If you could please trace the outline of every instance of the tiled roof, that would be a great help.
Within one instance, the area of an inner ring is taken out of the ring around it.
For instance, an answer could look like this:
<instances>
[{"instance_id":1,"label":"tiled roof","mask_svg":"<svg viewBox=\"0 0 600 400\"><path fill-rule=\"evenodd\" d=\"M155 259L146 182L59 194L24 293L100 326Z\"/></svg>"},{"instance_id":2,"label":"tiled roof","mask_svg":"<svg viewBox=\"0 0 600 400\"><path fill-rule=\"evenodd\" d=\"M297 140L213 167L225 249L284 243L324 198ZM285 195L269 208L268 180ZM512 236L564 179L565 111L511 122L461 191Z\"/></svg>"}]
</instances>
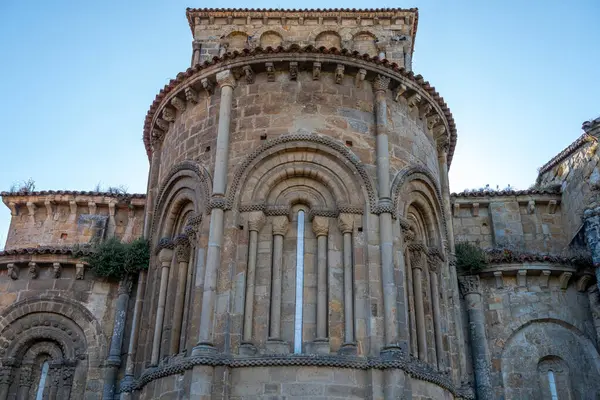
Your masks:
<instances>
[{"instance_id":1,"label":"tiled roof","mask_svg":"<svg viewBox=\"0 0 600 400\"><path fill-rule=\"evenodd\" d=\"M558 186L555 188L535 189L519 190L506 190L492 191L488 190L466 191L461 192L457 193L451 193L451 197L488 197L509 196L532 195L556 194L560 194L560 189Z\"/></svg>"},{"instance_id":2,"label":"tiled roof","mask_svg":"<svg viewBox=\"0 0 600 400\"><path fill-rule=\"evenodd\" d=\"M0 251L0 256L21 255L33 255L48 254L69 255L73 254L75 248L66 246L41 246L43 247L29 248L23 248L11 249ZM76 250L82 253L82 255L86 255L91 253L91 249L86 246L82 246Z\"/></svg>"},{"instance_id":3,"label":"tiled roof","mask_svg":"<svg viewBox=\"0 0 600 400\"><path fill-rule=\"evenodd\" d=\"M117 194L109 192L82 191L62 190L45 190L43 191L19 192L5 192L7 191L0 192L0 197L21 196L34 196L57 195L69 195L94 196L98 196L120 198L137 198L141 199L146 198L146 195L137 193L131 194Z\"/></svg>"},{"instance_id":4,"label":"tiled roof","mask_svg":"<svg viewBox=\"0 0 600 400\"><path fill-rule=\"evenodd\" d=\"M264 48L258 47L252 50L245 49L241 52L226 53L223 57L214 57L212 61L206 61L178 74L175 79L171 79L156 96L145 118L143 139L149 158L151 153L151 140L152 121L163 99L183 82L199 73L205 69L231 59L254 56L258 54L269 53L313 53L332 54L338 56L344 56L350 59L358 59L376 64L387 68L418 84L423 89L437 102L447 119L450 132L450 146L448 156L448 165L450 165L456 144L457 136L456 126L451 112L444 100L430 83L420 75L416 75L411 71L407 71L395 63L391 63L386 59L382 59L346 49L339 50L335 48L328 49L323 47L317 49L313 46L301 47L297 45L292 45L286 48L280 47L274 49L270 47Z\"/></svg>"},{"instance_id":5,"label":"tiled roof","mask_svg":"<svg viewBox=\"0 0 600 400\"><path fill-rule=\"evenodd\" d=\"M539 175L543 174L567 158L585 144L593 141L597 141L596 138L586 133L584 133L576 140L554 157L540 168Z\"/></svg>"}]
</instances>

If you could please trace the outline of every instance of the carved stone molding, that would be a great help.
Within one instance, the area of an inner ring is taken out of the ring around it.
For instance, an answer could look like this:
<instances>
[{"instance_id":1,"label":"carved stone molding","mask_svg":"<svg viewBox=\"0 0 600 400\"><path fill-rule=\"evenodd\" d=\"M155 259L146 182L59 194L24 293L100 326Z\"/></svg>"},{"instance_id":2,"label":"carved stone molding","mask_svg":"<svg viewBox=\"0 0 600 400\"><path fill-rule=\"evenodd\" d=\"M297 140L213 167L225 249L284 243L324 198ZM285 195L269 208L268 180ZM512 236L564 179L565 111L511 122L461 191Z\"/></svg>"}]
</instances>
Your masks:
<instances>
[{"instance_id":1,"label":"carved stone molding","mask_svg":"<svg viewBox=\"0 0 600 400\"><path fill-rule=\"evenodd\" d=\"M279 235L284 236L286 233L288 229L289 225L289 221L287 216L275 216L272 221L273 235Z\"/></svg>"},{"instance_id":2,"label":"carved stone molding","mask_svg":"<svg viewBox=\"0 0 600 400\"><path fill-rule=\"evenodd\" d=\"M220 88L224 88L226 86L230 86L231 88L235 88L235 77L231 71L229 70L224 70L226 71L217 72L217 84L218 84Z\"/></svg>"},{"instance_id":3,"label":"carved stone molding","mask_svg":"<svg viewBox=\"0 0 600 400\"><path fill-rule=\"evenodd\" d=\"M348 233L352 233L354 224L354 216L350 214L340 214L338 218L338 227L342 234Z\"/></svg>"},{"instance_id":4,"label":"carved stone molding","mask_svg":"<svg viewBox=\"0 0 600 400\"><path fill-rule=\"evenodd\" d=\"M461 292L463 296L474 293L481 294L481 289L480 280L479 276L475 275L470 275L464 276L459 277L459 284Z\"/></svg>"},{"instance_id":5,"label":"carved stone molding","mask_svg":"<svg viewBox=\"0 0 600 400\"><path fill-rule=\"evenodd\" d=\"M253 231L260 232L266 221L266 218L264 212L260 211L255 211L250 213L248 217L248 227L250 231Z\"/></svg>"},{"instance_id":6,"label":"carved stone molding","mask_svg":"<svg viewBox=\"0 0 600 400\"><path fill-rule=\"evenodd\" d=\"M375 92L382 91L386 91L389 87L389 86L391 79L388 77L380 75L377 75L377 76L374 81L373 85L373 89Z\"/></svg>"},{"instance_id":7,"label":"carved stone molding","mask_svg":"<svg viewBox=\"0 0 600 400\"><path fill-rule=\"evenodd\" d=\"M323 236L327 236L329 228L329 218L319 216L315 216L312 221L312 225L313 233L314 231L316 237Z\"/></svg>"},{"instance_id":8,"label":"carved stone molding","mask_svg":"<svg viewBox=\"0 0 600 400\"><path fill-rule=\"evenodd\" d=\"M187 101L191 103L196 104L199 102L199 97L197 92L192 88L188 86L184 89L184 93Z\"/></svg>"}]
</instances>

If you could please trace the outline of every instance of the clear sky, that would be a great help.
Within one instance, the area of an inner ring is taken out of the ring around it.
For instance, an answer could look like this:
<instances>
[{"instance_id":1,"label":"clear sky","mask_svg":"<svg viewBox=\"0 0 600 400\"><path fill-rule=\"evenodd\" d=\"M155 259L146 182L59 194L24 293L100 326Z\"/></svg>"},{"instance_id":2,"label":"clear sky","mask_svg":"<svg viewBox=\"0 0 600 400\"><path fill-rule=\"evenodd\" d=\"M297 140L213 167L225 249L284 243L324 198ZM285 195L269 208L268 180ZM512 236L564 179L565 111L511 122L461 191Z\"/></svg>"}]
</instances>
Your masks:
<instances>
[{"instance_id":1,"label":"clear sky","mask_svg":"<svg viewBox=\"0 0 600 400\"><path fill-rule=\"evenodd\" d=\"M130 192L145 192L148 164L141 137L145 114L160 88L190 65L192 37L185 16L185 7L323 8L418 7L420 16L412 69L434 85L452 110L458 129L458 143L450 173L452 191L481 187L485 184L526 188L535 180L537 169L581 134L581 122L600 115L600 23L600 1L594 0L554 1L550 0L424 1L348 1L340 2L307 0L300 2L257 1L249 3L234 0L206 2L170 0L38 1L2 0L0 6L0 191L9 189L12 183L33 177L37 190L52 189L93 190L96 185L127 186ZM0 249L5 242L10 216L7 207L0 206Z\"/></svg>"}]
</instances>

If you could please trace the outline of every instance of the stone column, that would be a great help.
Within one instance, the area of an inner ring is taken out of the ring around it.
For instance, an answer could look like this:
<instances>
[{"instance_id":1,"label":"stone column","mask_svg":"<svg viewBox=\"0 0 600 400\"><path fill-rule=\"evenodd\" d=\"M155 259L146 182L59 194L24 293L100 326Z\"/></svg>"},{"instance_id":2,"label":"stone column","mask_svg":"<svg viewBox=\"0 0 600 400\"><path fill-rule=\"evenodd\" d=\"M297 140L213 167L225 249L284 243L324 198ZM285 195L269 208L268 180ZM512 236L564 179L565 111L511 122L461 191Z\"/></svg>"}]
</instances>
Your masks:
<instances>
[{"instance_id":1,"label":"stone column","mask_svg":"<svg viewBox=\"0 0 600 400\"><path fill-rule=\"evenodd\" d=\"M267 344L267 350L271 353L282 354L289 353L289 345L281 339L281 317L282 295L282 281L283 259L283 242L284 236L288 229L289 223L287 216L275 216L272 223L273 229L273 255L271 281L270 316L269 337Z\"/></svg>"},{"instance_id":2,"label":"stone column","mask_svg":"<svg viewBox=\"0 0 600 400\"><path fill-rule=\"evenodd\" d=\"M326 354L329 353L329 344L327 328L328 328L328 308L327 277L328 270L327 261L327 238L329 226L329 219L325 217L315 216L312 222L312 228L317 240L317 310L316 314L317 318L316 325L316 338L310 346L310 353Z\"/></svg>"},{"instance_id":3,"label":"stone column","mask_svg":"<svg viewBox=\"0 0 600 400\"><path fill-rule=\"evenodd\" d=\"M9 390L14 378L12 360L2 359L0 362L0 400L7 400Z\"/></svg>"},{"instance_id":4,"label":"stone column","mask_svg":"<svg viewBox=\"0 0 600 400\"><path fill-rule=\"evenodd\" d=\"M22 400L28 399L29 395L29 391L32 384L33 377L32 374L32 365L21 365L20 370L19 381L19 385L17 395L17 399Z\"/></svg>"},{"instance_id":5,"label":"stone column","mask_svg":"<svg viewBox=\"0 0 600 400\"><path fill-rule=\"evenodd\" d=\"M460 278L460 285L462 293L464 297L468 313L469 321L470 340L473 366L475 378L475 386L478 399L490 399L494 398L494 394L491 383L491 366L489 350L487 344L485 321L479 277L477 276L464 276Z\"/></svg>"},{"instance_id":6,"label":"stone column","mask_svg":"<svg viewBox=\"0 0 600 400\"><path fill-rule=\"evenodd\" d=\"M341 214L338 218L338 226L343 236L343 251L344 297L344 342L341 347L339 352L342 354L352 355L356 355L357 351L354 333L354 306L353 267L352 250L353 216L350 214Z\"/></svg>"},{"instance_id":7,"label":"stone column","mask_svg":"<svg viewBox=\"0 0 600 400\"><path fill-rule=\"evenodd\" d=\"M258 351L252 342L253 320L253 312L255 292L255 281L258 246L258 235L265 223L265 214L261 211L256 211L249 214L248 222L249 234L248 259L246 279L245 305L244 310L244 321L242 342L239 349L240 354L247 355L253 355Z\"/></svg>"},{"instance_id":8,"label":"stone column","mask_svg":"<svg viewBox=\"0 0 600 400\"><path fill-rule=\"evenodd\" d=\"M50 385L48 397L48 400L58 400L58 391L60 386L61 376L61 370L62 364L55 364L50 366L49 373ZM65 400L64 398L60 400Z\"/></svg>"},{"instance_id":9,"label":"stone column","mask_svg":"<svg viewBox=\"0 0 600 400\"><path fill-rule=\"evenodd\" d=\"M212 206L204 282L204 286L198 338L198 342L191 354L196 355L206 352L212 353L216 351L213 344L213 325L216 302L218 269L221 262L221 250L223 239L225 198L227 179L229 155L229 143L233 92L235 85L235 79L231 71L227 70L217 73L216 77L221 90L214 175L213 180L213 191L211 201Z\"/></svg>"},{"instance_id":10,"label":"stone column","mask_svg":"<svg viewBox=\"0 0 600 400\"><path fill-rule=\"evenodd\" d=\"M167 292L169 271L173 254L173 250L165 247L163 247L158 254L158 258L161 264L161 274L159 294L153 341L151 357L151 365L156 366L159 360L160 352L161 337L163 325ZM164 246L170 245L170 241L168 240L160 239Z\"/></svg>"},{"instance_id":11,"label":"stone column","mask_svg":"<svg viewBox=\"0 0 600 400\"><path fill-rule=\"evenodd\" d=\"M135 356L138 343L140 320L142 316L142 306L144 302L144 296L146 292L146 278L148 274L145 270L141 270L138 279L137 289L135 293L135 304L133 308L133 318L131 324L131 332L129 336L129 346L127 350L127 362L125 365L125 375L121 383L121 400L131 400L131 392L133 389L133 378L135 363Z\"/></svg>"},{"instance_id":12,"label":"stone column","mask_svg":"<svg viewBox=\"0 0 600 400\"><path fill-rule=\"evenodd\" d=\"M187 236L183 235L179 235L175 240L175 254L178 265L177 276L177 282L174 309L173 310L173 324L170 342L170 355L176 354L180 351L179 347L181 335L181 331L183 319L187 278L189 260L190 258L190 244Z\"/></svg>"},{"instance_id":13,"label":"stone column","mask_svg":"<svg viewBox=\"0 0 600 400\"><path fill-rule=\"evenodd\" d=\"M116 386L116 382L118 370L121 364L121 351L126 320L129 297L132 285L132 281L131 276L125 276L119 283L113 329L108 357L106 363L104 384L103 393L103 399L109 400L113 400Z\"/></svg>"},{"instance_id":14,"label":"stone column","mask_svg":"<svg viewBox=\"0 0 600 400\"><path fill-rule=\"evenodd\" d=\"M442 196L442 205L443 207L448 237L448 248L451 253L447 256L452 260L454 259L455 247L453 229L448 172L447 156L449 149L448 139L445 136L438 138L438 164L440 172L440 180ZM458 343L459 375L462 381L466 381L466 352L464 348L465 340L463 333L463 328L464 324L460 304L458 282L458 278L454 262L449 262L449 275L451 286L451 295L454 311L452 317L454 321L456 338Z\"/></svg>"},{"instance_id":15,"label":"stone column","mask_svg":"<svg viewBox=\"0 0 600 400\"><path fill-rule=\"evenodd\" d=\"M155 138L151 144L152 151L147 190L147 195L145 209L143 237L148 239L150 236L150 231L154 216L154 206L155 198L157 194L158 186L162 148L162 141L166 132L161 137Z\"/></svg>"},{"instance_id":16,"label":"stone column","mask_svg":"<svg viewBox=\"0 0 600 400\"><path fill-rule=\"evenodd\" d=\"M398 340L397 299L397 291L394 278L392 221L393 206L390 191L390 173L387 116L387 106L386 93L391 79L380 75L375 80L373 86L375 94L376 149L376 164L379 195L378 207L381 262L381 275L383 294L384 322L384 349L399 349Z\"/></svg>"},{"instance_id":17,"label":"stone column","mask_svg":"<svg viewBox=\"0 0 600 400\"><path fill-rule=\"evenodd\" d=\"M71 391L73 383L75 368L74 366L64 366L61 370L62 380L62 388L60 391L60 398L64 400L70 399Z\"/></svg>"},{"instance_id":18,"label":"stone column","mask_svg":"<svg viewBox=\"0 0 600 400\"><path fill-rule=\"evenodd\" d=\"M428 356L426 334L425 312L424 305L422 279L423 281L423 260L424 256L423 252L424 248L423 244L419 243L413 243L409 245L413 282L416 329L417 333L417 340L418 358L427 363Z\"/></svg>"},{"instance_id":19,"label":"stone column","mask_svg":"<svg viewBox=\"0 0 600 400\"><path fill-rule=\"evenodd\" d=\"M201 59L201 42L196 40L192 41L193 50L191 64L192 67L200 63Z\"/></svg>"},{"instance_id":20,"label":"stone column","mask_svg":"<svg viewBox=\"0 0 600 400\"><path fill-rule=\"evenodd\" d=\"M584 222L585 238L592 255L592 259L595 269L595 273L597 281L597 285L600 289L600 207L589 208L584 211Z\"/></svg>"},{"instance_id":21,"label":"stone column","mask_svg":"<svg viewBox=\"0 0 600 400\"><path fill-rule=\"evenodd\" d=\"M435 345L437 361L437 367L439 371L443 371L445 367L443 344L442 335L441 318L443 318L440 307L439 294L440 296L439 288L438 273L440 273L440 267L441 261L435 257L429 260L429 266L430 288L432 307L432 314L434 326Z\"/></svg>"}]
</instances>

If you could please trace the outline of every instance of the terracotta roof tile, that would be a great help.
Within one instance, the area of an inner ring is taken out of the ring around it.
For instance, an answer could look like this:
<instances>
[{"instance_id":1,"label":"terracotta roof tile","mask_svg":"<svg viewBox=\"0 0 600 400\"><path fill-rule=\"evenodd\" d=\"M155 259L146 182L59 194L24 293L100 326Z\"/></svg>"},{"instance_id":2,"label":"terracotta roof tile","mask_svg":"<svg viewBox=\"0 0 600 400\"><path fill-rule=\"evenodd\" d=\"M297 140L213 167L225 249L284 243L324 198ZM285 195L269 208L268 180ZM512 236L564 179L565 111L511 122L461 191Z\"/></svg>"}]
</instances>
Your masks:
<instances>
[{"instance_id":1,"label":"terracotta roof tile","mask_svg":"<svg viewBox=\"0 0 600 400\"><path fill-rule=\"evenodd\" d=\"M585 144L589 142L597 141L598 139L586 133L584 133L577 139L567 147L555 156L545 164L539 169L539 176L551 169L555 166L563 161L580 148Z\"/></svg>"},{"instance_id":2,"label":"terracotta roof tile","mask_svg":"<svg viewBox=\"0 0 600 400\"><path fill-rule=\"evenodd\" d=\"M73 254L75 248L66 246L40 246L42 247L30 248L24 248L8 249L0 252L0 256L20 255L24 255L28 254L30 255L51 254L68 255ZM91 253L91 248L86 246L82 246L76 250L79 252L82 252L83 256Z\"/></svg>"},{"instance_id":3,"label":"terracotta roof tile","mask_svg":"<svg viewBox=\"0 0 600 400\"><path fill-rule=\"evenodd\" d=\"M141 194L137 193L131 194L117 194L109 192L81 191L65 190L46 190L42 191L20 192L8 192L6 191L0 192L0 197L23 196L34 196L57 195L70 195L93 196L98 196L120 198L127 198L125 199L134 198L141 199L146 198L146 194Z\"/></svg>"},{"instance_id":4,"label":"terracotta roof tile","mask_svg":"<svg viewBox=\"0 0 600 400\"><path fill-rule=\"evenodd\" d=\"M560 187L554 188L540 189L514 190L506 190L492 191L488 190L466 191L461 192L457 193L451 193L451 197L490 197L509 196L532 195L556 194L560 194Z\"/></svg>"}]
</instances>

